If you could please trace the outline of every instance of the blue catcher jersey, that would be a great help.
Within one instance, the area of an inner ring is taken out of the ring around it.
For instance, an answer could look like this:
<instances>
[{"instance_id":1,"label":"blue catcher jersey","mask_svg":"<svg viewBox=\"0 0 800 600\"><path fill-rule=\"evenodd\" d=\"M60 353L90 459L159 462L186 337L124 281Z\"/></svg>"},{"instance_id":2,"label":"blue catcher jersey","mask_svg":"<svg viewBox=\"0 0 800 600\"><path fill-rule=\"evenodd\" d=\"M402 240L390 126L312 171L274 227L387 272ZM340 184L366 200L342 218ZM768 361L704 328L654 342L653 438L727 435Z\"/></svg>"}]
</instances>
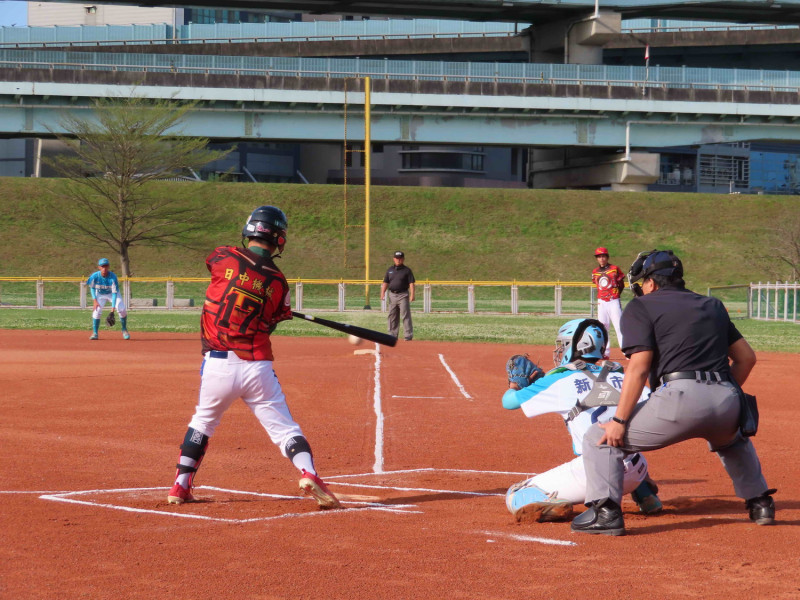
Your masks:
<instances>
[{"instance_id":1,"label":"blue catcher jersey","mask_svg":"<svg viewBox=\"0 0 800 600\"><path fill-rule=\"evenodd\" d=\"M549 413L559 414L565 421L572 438L574 454L581 455L583 438L587 430L596 422L604 423L614 417L616 406L604 406L586 409L572 420L567 420L570 411L591 392L594 380L581 371L558 366L530 385L520 390L507 389L502 399L503 407L507 409L521 408L528 418ZM621 389L624 376L623 372L610 372L606 381L617 390ZM595 376L601 371L601 367L593 364L586 364ZM638 402L646 400L650 393L650 389L645 387Z\"/></svg>"},{"instance_id":2,"label":"blue catcher jersey","mask_svg":"<svg viewBox=\"0 0 800 600\"><path fill-rule=\"evenodd\" d=\"M117 277L113 272L109 271L108 276L103 277L100 271L98 270L89 277L87 281L87 286L91 289L95 290L95 293L99 295L113 295L119 293L119 285Z\"/></svg>"}]
</instances>

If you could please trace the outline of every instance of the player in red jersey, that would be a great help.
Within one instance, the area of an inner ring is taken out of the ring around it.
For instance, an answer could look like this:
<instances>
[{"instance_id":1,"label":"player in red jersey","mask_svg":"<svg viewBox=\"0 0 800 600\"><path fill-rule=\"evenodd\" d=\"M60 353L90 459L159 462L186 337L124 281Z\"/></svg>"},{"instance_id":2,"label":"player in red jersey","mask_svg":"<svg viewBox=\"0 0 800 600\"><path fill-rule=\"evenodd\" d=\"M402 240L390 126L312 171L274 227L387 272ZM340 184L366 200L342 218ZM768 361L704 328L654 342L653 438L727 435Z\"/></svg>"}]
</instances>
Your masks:
<instances>
[{"instance_id":1,"label":"player in red jersey","mask_svg":"<svg viewBox=\"0 0 800 600\"><path fill-rule=\"evenodd\" d=\"M261 206L252 212L242 232L243 239L247 239L247 248L224 246L216 248L205 261L211 274L201 317L202 344L204 357L198 403L181 448L175 482L168 495L168 502L174 504L195 501L191 492L194 476L205 453L208 443L227 408L240 396L254 413L272 440L301 473L299 485L301 490L312 495L323 509L340 507L339 501L316 474L311 449L299 426L292 418L283 392L272 366L273 357L270 336L279 322L292 318L289 288L286 279L272 259L284 250L288 225L285 214L274 206Z\"/></svg>"},{"instance_id":2,"label":"player in red jersey","mask_svg":"<svg viewBox=\"0 0 800 600\"><path fill-rule=\"evenodd\" d=\"M619 267L609 263L609 254L606 247L598 247L595 251L595 256L599 265L592 272L592 280L597 289L598 320L610 331L610 324L613 323L619 345L622 349L623 341L620 328L620 320L622 312L620 297L625 285L625 275ZM604 358L609 358L610 348L610 342L606 347Z\"/></svg>"}]
</instances>

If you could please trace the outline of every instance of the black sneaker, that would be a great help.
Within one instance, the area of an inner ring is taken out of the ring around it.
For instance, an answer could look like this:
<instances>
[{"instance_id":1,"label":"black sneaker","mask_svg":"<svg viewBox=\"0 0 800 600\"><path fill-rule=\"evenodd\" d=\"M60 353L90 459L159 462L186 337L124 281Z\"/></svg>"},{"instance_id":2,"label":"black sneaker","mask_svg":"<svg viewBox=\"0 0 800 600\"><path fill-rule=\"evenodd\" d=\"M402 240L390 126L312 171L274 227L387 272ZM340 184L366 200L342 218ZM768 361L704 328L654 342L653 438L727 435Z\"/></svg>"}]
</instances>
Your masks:
<instances>
[{"instance_id":1,"label":"black sneaker","mask_svg":"<svg viewBox=\"0 0 800 600\"><path fill-rule=\"evenodd\" d=\"M778 489L769 489L760 496L747 500L745 504L749 512L749 518L758 525L774 525L775 507L774 501L771 497Z\"/></svg>"},{"instance_id":2,"label":"black sneaker","mask_svg":"<svg viewBox=\"0 0 800 600\"><path fill-rule=\"evenodd\" d=\"M579 515L572 521L571 528L572 532L618 536L625 535L624 519L620 506L609 498L602 501L593 503L588 510Z\"/></svg>"}]
</instances>

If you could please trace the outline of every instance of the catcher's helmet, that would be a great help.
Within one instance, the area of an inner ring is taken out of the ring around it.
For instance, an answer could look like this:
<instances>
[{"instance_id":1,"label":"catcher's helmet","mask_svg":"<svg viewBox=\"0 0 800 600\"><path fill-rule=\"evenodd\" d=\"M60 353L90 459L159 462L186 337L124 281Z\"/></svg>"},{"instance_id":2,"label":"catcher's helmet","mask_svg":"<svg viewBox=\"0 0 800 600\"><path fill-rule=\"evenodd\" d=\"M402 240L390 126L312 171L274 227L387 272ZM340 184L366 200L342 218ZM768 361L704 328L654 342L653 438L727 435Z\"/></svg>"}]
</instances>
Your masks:
<instances>
[{"instance_id":1,"label":"catcher's helmet","mask_svg":"<svg viewBox=\"0 0 800 600\"><path fill-rule=\"evenodd\" d=\"M278 255L282 252L286 242L288 223L286 216L281 210L273 206L260 206L253 211L249 217L242 231L243 238L255 238L263 240L274 246L278 249Z\"/></svg>"},{"instance_id":2,"label":"catcher's helmet","mask_svg":"<svg viewBox=\"0 0 800 600\"><path fill-rule=\"evenodd\" d=\"M566 323L558 330L553 357L555 366L564 365L577 359L602 359L608 343L608 333L605 327L601 322L594 319L575 319Z\"/></svg>"}]
</instances>

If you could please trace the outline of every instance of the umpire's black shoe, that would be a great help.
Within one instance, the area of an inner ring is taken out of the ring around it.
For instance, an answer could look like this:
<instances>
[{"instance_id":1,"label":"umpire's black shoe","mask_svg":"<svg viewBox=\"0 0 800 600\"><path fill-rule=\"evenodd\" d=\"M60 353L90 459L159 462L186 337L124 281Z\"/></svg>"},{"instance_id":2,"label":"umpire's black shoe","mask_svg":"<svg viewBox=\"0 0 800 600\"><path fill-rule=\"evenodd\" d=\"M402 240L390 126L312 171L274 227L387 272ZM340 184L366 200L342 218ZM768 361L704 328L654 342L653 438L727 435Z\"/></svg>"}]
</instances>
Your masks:
<instances>
[{"instance_id":1,"label":"umpire's black shoe","mask_svg":"<svg viewBox=\"0 0 800 600\"><path fill-rule=\"evenodd\" d=\"M620 506L609 498L601 501L593 503L587 510L575 518L571 524L571 531L576 532L618 536L625 535L625 531L623 515Z\"/></svg>"},{"instance_id":2,"label":"umpire's black shoe","mask_svg":"<svg viewBox=\"0 0 800 600\"><path fill-rule=\"evenodd\" d=\"M750 499L746 501L746 506L749 512L749 518L758 525L774 525L775 507L774 501L771 497L778 489L769 489L760 496Z\"/></svg>"}]
</instances>

